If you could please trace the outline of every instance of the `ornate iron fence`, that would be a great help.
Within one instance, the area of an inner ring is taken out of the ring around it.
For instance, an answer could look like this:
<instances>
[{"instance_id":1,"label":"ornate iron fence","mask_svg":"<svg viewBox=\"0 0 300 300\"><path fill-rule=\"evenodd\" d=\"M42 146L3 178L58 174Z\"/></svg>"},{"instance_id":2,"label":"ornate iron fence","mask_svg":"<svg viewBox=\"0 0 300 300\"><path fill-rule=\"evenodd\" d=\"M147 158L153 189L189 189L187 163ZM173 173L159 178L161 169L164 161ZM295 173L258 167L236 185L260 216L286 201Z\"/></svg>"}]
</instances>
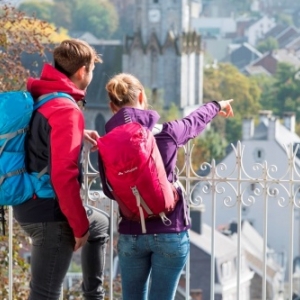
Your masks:
<instances>
[{"instance_id":1,"label":"ornate iron fence","mask_svg":"<svg viewBox=\"0 0 300 300\"><path fill-rule=\"evenodd\" d=\"M236 146L232 145L231 160L225 158L222 163L216 164L215 159L210 163L203 163L197 171L192 168L193 148L190 143L184 150L185 158L184 164L178 171L178 177L186 190L186 196L190 204L190 210L208 207L208 212L203 212L203 220L212 228L211 233L209 250L210 260L210 300L217 299L222 292L222 287L226 290L220 269L216 264L216 250L216 240L220 231L214 229L218 227L218 216L225 218L228 211L233 211L235 215L236 229L235 239L236 245L236 255L234 276L235 280L233 298L227 293L227 297L223 295L223 299L236 299L245 300L250 299L250 290L241 290L242 285L245 259L245 249L247 254L246 260L255 256L247 247L244 240L242 225L246 217L246 212L252 209L252 214L260 215L259 220L261 227L262 248L260 254L262 263L259 271L252 266L252 272L260 273L261 281L261 294L260 299L293 299L293 295L297 293L297 285L292 282L299 274L294 266L295 249L299 240L295 241L295 232L299 238L298 230L294 229L300 222L298 218L300 203L299 197L300 177L297 154L298 148L294 149L290 146L283 146L286 152L286 159L285 171L277 174L279 167L273 164L269 165L267 161L251 165L250 170L245 167L249 165L249 158L244 152L245 146L238 142ZM115 237L117 208L114 202L106 198L100 189L99 175L95 164L97 160L92 161L89 150L85 147L84 160L84 181L82 191L82 196L86 204L106 212L110 217L111 222L110 231L111 237ZM268 236L272 237L272 221L276 220L279 215L269 217L274 208L276 212L281 209L285 211L286 220L283 222L288 229L283 232L287 238L286 250L287 264L281 262L278 270L280 286L277 292L271 297L268 291L268 285L270 281L270 261L276 262L275 255L281 253L277 250L270 251ZM109 264L109 274L108 295L109 299L113 299L114 279L114 271L115 264L112 250L110 251ZM189 259L185 269L186 278L184 290L185 299L191 299L190 279L191 269L191 262ZM114 249L114 238L110 238L110 249ZM228 272L228 265L223 264L221 270ZM12 262L10 262L10 275L13 271ZM216 283L216 278L222 279ZM12 274L9 279L12 281ZM12 236L12 232L8 233ZM300 255L299 251L296 255Z\"/></svg>"}]
</instances>

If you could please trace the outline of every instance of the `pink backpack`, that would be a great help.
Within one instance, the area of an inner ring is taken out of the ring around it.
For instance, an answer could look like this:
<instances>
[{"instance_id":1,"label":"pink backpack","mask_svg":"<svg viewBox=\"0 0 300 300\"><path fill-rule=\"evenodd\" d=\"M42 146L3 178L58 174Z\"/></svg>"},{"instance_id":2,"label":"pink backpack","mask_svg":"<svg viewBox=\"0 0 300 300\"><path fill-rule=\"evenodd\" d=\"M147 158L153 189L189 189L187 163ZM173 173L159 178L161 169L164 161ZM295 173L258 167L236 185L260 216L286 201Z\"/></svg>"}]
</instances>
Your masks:
<instances>
[{"instance_id":1,"label":"pink backpack","mask_svg":"<svg viewBox=\"0 0 300 300\"><path fill-rule=\"evenodd\" d=\"M145 220L154 217L160 216L165 225L170 225L170 221L166 216L167 213L173 211L178 200L177 192L173 184L168 181L162 159L154 136L150 130L135 122L131 122L117 127L107 134L98 139L99 166L102 184L104 192L108 197L117 201L121 212L124 217L128 219L141 222L142 232L146 232Z\"/></svg>"}]
</instances>

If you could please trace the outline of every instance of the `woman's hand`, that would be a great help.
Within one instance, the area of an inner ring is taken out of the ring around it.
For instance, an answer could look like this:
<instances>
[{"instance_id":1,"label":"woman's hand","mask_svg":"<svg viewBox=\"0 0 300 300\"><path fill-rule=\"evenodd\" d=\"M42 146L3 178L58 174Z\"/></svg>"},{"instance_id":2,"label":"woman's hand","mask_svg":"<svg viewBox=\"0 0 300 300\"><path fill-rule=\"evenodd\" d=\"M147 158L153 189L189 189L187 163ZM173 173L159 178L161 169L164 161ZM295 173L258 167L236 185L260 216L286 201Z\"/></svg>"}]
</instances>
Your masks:
<instances>
[{"instance_id":1,"label":"woman's hand","mask_svg":"<svg viewBox=\"0 0 300 300\"><path fill-rule=\"evenodd\" d=\"M232 117L234 116L233 111L233 110L230 103L234 100L232 99L228 100L223 100L218 102L221 108L221 109L218 114L218 115L222 116L226 118L228 117Z\"/></svg>"},{"instance_id":2,"label":"woman's hand","mask_svg":"<svg viewBox=\"0 0 300 300\"><path fill-rule=\"evenodd\" d=\"M90 143L92 146L90 150L92 151L96 151L97 149L97 141L99 137L100 139L100 137L97 131L93 130L84 130L84 140Z\"/></svg>"}]
</instances>

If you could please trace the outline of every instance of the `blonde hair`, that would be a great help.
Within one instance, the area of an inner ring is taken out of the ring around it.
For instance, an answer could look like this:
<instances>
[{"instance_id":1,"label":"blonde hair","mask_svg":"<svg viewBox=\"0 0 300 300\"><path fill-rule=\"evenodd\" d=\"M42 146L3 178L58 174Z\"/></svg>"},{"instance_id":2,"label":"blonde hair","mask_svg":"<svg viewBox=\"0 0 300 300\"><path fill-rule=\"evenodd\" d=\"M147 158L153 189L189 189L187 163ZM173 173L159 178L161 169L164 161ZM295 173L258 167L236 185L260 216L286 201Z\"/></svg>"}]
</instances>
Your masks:
<instances>
[{"instance_id":1,"label":"blonde hair","mask_svg":"<svg viewBox=\"0 0 300 300\"><path fill-rule=\"evenodd\" d=\"M147 99L145 93L144 88L140 81L134 76L130 74L124 73L120 73L111 78L106 85L106 90L108 94L110 101L117 107L122 107L126 105L134 105L137 103L140 92L144 93L144 103L147 108Z\"/></svg>"},{"instance_id":2,"label":"blonde hair","mask_svg":"<svg viewBox=\"0 0 300 300\"><path fill-rule=\"evenodd\" d=\"M102 60L96 52L94 48L84 41L77 39L69 39L63 41L55 48L53 52L54 64L55 68L64 74L69 77L75 74L77 70L83 66L86 66L88 72L92 63L102 62Z\"/></svg>"}]
</instances>

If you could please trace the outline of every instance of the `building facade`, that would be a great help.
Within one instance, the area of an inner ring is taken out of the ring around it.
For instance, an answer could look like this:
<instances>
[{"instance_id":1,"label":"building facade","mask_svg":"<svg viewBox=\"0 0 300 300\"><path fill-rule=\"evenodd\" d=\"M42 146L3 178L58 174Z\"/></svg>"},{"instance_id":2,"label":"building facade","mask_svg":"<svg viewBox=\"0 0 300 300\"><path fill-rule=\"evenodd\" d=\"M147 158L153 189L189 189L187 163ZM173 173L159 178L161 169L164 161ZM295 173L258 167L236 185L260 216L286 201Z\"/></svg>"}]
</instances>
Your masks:
<instances>
[{"instance_id":1,"label":"building facade","mask_svg":"<svg viewBox=\"0 0 300 300\"><path fill-rule=\"evenodd\" d=\"M144 0L142 1L136 0L133 13L135 14L134 33L132 36L126 36L124 42L124 49L122 61L122 66L123 72L127 72L137 76L149 92L152 102L161 101L164 107L168 107L173 103L177 105L186 115L193 107L202 103L203 67L203 55L201 49L201 37L192 29L192 17L198 17L200 9L200 1L194 0Z\"/></svg>"}]
</instances>

